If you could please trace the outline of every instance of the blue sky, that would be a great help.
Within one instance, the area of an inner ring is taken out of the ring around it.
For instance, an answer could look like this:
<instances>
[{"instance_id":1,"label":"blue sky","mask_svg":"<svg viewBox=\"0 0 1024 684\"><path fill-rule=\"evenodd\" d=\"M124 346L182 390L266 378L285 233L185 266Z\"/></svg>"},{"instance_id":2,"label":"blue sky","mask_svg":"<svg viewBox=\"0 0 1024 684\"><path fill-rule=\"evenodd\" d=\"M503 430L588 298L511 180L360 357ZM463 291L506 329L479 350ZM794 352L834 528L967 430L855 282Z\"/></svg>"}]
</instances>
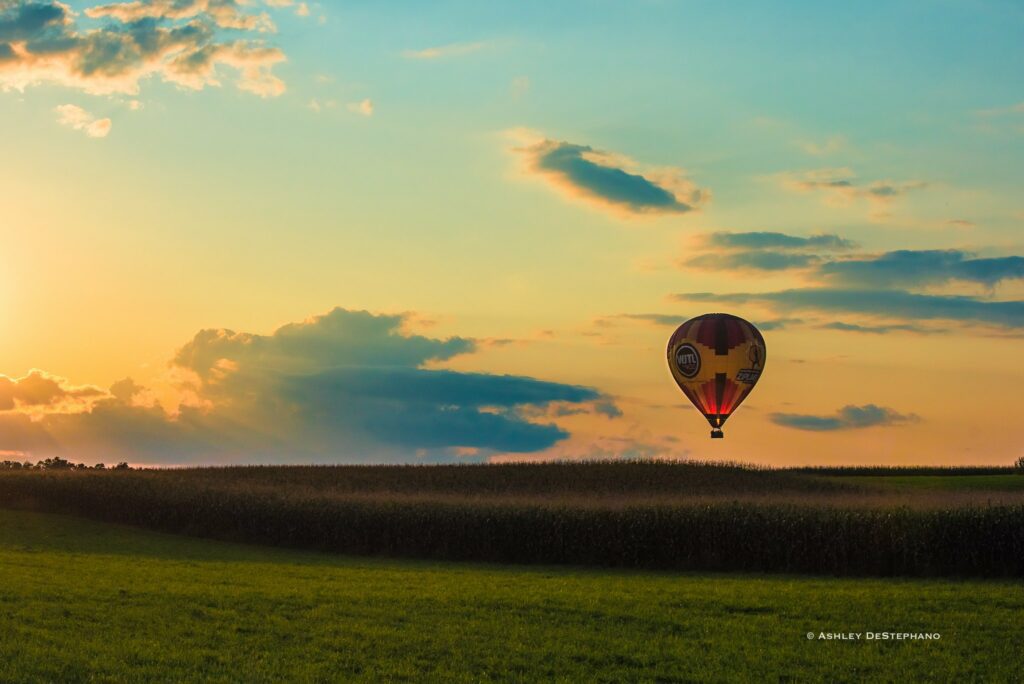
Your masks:
<instances>
[{"instance_id":1,"label":"blue sky","mask_svg":"<svg viewBox=\"0 0 1024 684\"><path fill-rule=\"evenodd\" d=\"M0 146L9 162L0 168L0 195L7 212L0 228L0 373L11 383L0 450L39 456L113 450L134 462L175 462L175 436L194 419L179 460L244 460L255 447L226 433L225 421L264 421L265 414L172 360L202 330L271 339L282 326L320 321L337 307L397 322L391 336L472 340L466 352L401 368L420 379L462 373L463 386L510 392L487 407L466 395L452 406L511 420L525 434L548 436L525 444L473 438L458 427L417 447L418 421L388 425L403 445L368 438L372 421L324 425L322 442L294 451L319 461L367 460L645 455L800 463L821 461L984 462L1012 460L1023 434L1006 420L1020 372L1014 358L1020 330L1024 155L1024 51L1019 47L1024 7L997 2L764 3L620 2L417 3L172 0L115 3L0 0ZM675 323L723 306L763 326L772 362L724 444L708 445L702 426L668 380L660 349ZM115 412L148 422L162 440L149 453L109 420ZM321 378L395 378L372 365L343 371L326 362L306 371ZM313 409L261 374L260 391L309 419ZM934 385L938 376L980 402L945 401ZM257 371L226 355L224 372L255 378ZM127 377L144 390L119 398L110 388ZM523 383L549 393L525 404L515 397ZM298 438L281 425L279 444Z\"/></svg>"}]
</instances>

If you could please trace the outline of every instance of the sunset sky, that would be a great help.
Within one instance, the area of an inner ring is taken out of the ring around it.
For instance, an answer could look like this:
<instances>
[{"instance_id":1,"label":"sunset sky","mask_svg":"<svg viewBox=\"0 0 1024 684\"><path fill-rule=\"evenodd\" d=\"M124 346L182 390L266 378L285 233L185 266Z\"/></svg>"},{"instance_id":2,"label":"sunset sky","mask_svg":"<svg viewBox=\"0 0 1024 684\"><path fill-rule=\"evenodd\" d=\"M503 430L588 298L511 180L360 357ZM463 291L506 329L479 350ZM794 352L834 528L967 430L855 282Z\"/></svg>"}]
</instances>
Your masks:
<instances>
[{"instance_id":1,"label":"sunset sky","mask_svg":"<svg viewBox=\"0 0 1024 684\"><path fill-rule=\"evenodd\" d=\"M692 2L298 2L291 0L143 0L116 4L0 1L0 459L35 460L56 455L87 463L430 462L557 458L655 457L736 460L768 464L1006 464L1023 455L1024 313L1024 8L1017 2L740 3ZM768 346L765 375L718 441L675 386L664 361L665 341L680 322L708 311L729 311L759 325Z\"/></svg>"}]
</instances>

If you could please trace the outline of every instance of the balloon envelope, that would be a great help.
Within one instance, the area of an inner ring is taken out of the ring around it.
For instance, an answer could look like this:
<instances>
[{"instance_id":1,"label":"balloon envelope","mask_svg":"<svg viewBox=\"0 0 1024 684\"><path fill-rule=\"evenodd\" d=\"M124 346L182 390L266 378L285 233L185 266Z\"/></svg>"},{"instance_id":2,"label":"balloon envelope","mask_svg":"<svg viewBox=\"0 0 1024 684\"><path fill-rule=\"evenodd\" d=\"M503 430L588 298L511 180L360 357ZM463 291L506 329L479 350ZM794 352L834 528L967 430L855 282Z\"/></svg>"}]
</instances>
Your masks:
<instances>
[{"instance_id":1,"label":"balloon envelope","mask_svg":"<svg viewBox=\"0 0 1024 684\"><path fill-rule=\"evenodd\" d=\"M699 316L680 325L670 338L667 349L668 363L673 377L682 391L705 417L712 426L712 437L722 437L721 427L747 396L761 376L766 358L765 342L757 328L744 319L725 313L712 313Z\"/></svg>"}]
</instances>

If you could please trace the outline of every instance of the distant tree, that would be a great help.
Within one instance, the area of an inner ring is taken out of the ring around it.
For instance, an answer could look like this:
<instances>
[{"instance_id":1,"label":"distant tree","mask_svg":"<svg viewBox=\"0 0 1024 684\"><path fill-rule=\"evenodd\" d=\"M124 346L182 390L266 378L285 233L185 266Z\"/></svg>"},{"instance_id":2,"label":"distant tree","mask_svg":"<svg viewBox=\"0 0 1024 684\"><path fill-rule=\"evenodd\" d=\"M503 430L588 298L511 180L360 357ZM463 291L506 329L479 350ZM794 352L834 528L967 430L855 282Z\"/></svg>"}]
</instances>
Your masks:
<instances>
[{"instance_id":1,"label":"distant tree","mask_svg":"<svg viewBox=\"0 0 1024 684\"><path fill-rule=\"evenodd\" d=\"M1024 456L1020 456L1016 461L1014 465L1015 469L1018 474L1024 474Z\"/></svg>"},{"instance_id":2,"label":"distant tree","mask_svg":"<svg viewBox=\"0 0 1024 684\"><path fill-rule=\"evenodd\" d=\"M121 470L131 470L130 466L126 462L122 462L109 469L104 463L96 463L93 467L83 463L78 463L69 461L60 457L52 457L35 463L6 460L0 461L0 470L85 470L89 469L100 470L116 469Z\"/></svg>"}]
</instances>

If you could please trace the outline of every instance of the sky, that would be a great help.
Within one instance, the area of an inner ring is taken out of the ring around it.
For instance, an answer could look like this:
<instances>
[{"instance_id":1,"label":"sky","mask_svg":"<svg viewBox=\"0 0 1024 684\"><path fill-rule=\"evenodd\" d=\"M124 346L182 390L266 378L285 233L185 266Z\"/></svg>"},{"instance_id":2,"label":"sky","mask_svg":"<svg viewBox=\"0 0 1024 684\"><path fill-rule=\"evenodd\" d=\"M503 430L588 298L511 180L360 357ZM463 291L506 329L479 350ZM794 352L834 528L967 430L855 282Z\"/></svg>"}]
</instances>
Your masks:
<instances>
[{"instance_id":1,"label":"sky","mask_svg":"<svg viewBox=\"0 0 1024 684\"><path fill-rule=\"evenodd\" d=\"M1018 387L1024 382L1024 79L1024 7L1014 2L738 3L648 1L526 2L298 2L294 0L141 0L107 3L0 0L0 459L179 465L217 463L416 463L615 458L731 460L763 464L1009 464L1024 454ZM765 336L768 361L759 384L716 441L672 381L663 352L670 333L687 318L723 310L754 322Z\"/></svg>"}]
</instances>

